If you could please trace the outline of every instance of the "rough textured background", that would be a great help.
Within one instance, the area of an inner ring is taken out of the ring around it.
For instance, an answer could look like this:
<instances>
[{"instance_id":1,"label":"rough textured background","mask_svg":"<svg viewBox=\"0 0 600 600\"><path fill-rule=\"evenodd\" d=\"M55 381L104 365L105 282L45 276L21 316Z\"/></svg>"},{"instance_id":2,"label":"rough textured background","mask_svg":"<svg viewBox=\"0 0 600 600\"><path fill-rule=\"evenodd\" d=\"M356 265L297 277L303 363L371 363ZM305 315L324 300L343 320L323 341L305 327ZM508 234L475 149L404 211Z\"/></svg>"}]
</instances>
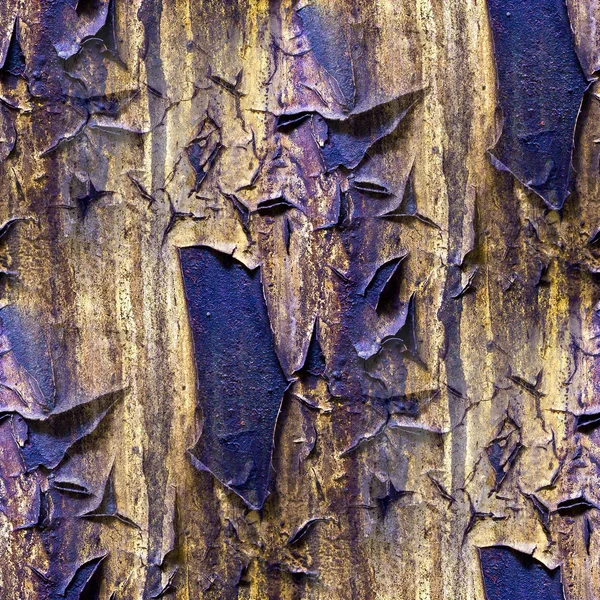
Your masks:
<instances>
[{"instance_id":1,"label":"rough textured background","mask_svg":"<svg viewBox=\"0 0 600 600\"><path fill-rule=\"evenodd\" d=\"M6 599L273 598L591 600L599 597L600 370L600 292L599 99L595 77L600 65L597 0L464 0L38 0L3 0L0 6L0 419L0 590Z\"/></svg>"}]
</instances>

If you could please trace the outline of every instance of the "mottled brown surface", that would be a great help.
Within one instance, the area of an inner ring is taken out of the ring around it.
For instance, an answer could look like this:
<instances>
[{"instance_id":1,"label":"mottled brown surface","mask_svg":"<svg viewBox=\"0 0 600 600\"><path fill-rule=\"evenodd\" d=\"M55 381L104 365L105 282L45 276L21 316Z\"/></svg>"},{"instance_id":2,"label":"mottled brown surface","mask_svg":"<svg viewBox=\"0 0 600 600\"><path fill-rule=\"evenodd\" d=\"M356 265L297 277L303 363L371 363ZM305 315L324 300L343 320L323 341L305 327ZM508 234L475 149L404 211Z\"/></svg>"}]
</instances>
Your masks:
<instances>
[{"instance_id":1,"label":"mottled brown surface","mask_svg":"<svg viewBox=\"0 0 600 600\"><path fill-rule=\"evenodd\" d=\"M0 586L2 599L229 599L484 599L478 547L505 546L530 554L549 568L560 566L566 600L599 598L600 419L599 414L600 257L599 130L597 1L568 0L576 50L591 85L582 101L573 150L574 188L560 211L550 210L541 197L491 164L489 153L502 133L492 37L485 1L309 0L3 0L0 6L0 278L0 347ZM203 426L192 340L178 248L207 245L260 272L277 356L291 385L284 395L274 437L272 488L261 510L250 510L239 496L189 459ZM306 364L311 345L319 368Z\"/></svg>"}]
</instances>

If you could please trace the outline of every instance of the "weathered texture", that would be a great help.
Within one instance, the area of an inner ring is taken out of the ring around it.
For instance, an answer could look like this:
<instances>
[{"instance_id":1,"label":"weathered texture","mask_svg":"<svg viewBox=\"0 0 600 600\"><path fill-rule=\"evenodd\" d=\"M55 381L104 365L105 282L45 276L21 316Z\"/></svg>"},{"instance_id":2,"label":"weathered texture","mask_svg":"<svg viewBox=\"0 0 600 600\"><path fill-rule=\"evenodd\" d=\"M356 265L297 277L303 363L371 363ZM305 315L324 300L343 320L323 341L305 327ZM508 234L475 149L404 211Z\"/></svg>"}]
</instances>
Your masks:
<instances>
[{"instance_id":1,"label":"weathered texture","mask_svg":"<svg viewBox=\"0 0 600 600\"><path fill-rule=\"evenodd\" d=\"M600 383L600 184L597 1L499 0L457 2L438 0L5 0L0 7L0 419L0 587L2 598L47 599L249 598L495 600L539 597L590 600L600 597L599 547Z\"/></svg>"}]
</instances>

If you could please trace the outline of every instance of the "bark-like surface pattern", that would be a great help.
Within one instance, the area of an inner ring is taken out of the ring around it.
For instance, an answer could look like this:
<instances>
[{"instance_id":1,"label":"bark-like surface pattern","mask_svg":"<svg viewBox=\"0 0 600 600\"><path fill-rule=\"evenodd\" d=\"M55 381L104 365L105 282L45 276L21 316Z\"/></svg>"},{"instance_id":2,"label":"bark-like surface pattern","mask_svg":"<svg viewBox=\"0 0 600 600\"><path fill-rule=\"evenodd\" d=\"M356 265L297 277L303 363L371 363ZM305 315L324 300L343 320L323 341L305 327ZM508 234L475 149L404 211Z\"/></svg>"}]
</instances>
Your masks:
<instances>
[{"instance_id":1,"label":"bark-like surface pattern","mask_svg":"<svg viewBox=\"0 0 600 600\"><path fill-rule=\"evenodd\" d=\"M600 185L599 6L596 0L466 0L2 0L0 15L0 597L13 600L264 599L592 600L600 596L600 368Z\"/></svg>"}]
</instances>

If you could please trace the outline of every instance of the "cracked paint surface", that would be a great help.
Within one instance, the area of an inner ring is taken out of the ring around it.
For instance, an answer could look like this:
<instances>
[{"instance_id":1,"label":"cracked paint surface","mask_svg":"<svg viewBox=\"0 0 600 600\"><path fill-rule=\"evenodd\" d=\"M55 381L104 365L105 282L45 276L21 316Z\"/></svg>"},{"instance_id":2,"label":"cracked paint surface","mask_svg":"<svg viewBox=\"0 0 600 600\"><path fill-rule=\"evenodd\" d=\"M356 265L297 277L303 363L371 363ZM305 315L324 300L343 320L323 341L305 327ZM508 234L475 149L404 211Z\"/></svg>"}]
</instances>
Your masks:
<instances>
[{"instance_id":1,"label":"cracked paint surface","mask_svg":"<svg viewBox=\"0 0 600 600\"><path fill-rule=\"evenodd\" d=\"M41 3L7 0L0 5L0 385L0 589L23 599L369 599L374 598L591 600L599 596L598 542L600 287L598 39L596 2L492 0L478 3L392 1L50 0Z\"/></svg>"}]
</instances>

